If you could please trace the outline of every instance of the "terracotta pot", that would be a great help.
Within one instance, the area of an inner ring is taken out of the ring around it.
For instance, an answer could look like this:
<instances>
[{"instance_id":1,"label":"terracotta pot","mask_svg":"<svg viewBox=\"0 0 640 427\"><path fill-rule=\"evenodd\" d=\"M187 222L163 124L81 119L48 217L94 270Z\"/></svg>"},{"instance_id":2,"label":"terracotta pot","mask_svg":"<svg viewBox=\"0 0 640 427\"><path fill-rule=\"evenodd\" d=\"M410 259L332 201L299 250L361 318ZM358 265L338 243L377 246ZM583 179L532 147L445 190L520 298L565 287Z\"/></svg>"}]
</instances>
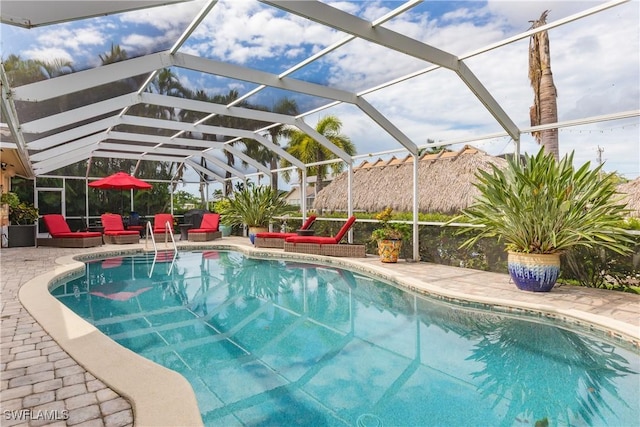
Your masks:
<instances>
[{"instance_id":1,"label":"terracotta pot","mask_svg":"<svg viewBox=\"0 0 640 427\"><path fill-rule=\"evenodd\" d=\"M402 240L383 240L378 240L378 251L380 258L381 262L389 263L393 263L397 262L398 258L401 248L402 244Z\"/></svg>"},{"instance_id":2,"label":"terracotta pot","mask_svg":"<svg viewBox=\"0 0 640 427\"><path fill-rule=\"evenodd\" d=\"M556 282L560 272L560 254L530 254L524 253L508 252L508 270L511 277L518 289L535 292L547 292L551 290Z\"/></svg>"}]
</instances>

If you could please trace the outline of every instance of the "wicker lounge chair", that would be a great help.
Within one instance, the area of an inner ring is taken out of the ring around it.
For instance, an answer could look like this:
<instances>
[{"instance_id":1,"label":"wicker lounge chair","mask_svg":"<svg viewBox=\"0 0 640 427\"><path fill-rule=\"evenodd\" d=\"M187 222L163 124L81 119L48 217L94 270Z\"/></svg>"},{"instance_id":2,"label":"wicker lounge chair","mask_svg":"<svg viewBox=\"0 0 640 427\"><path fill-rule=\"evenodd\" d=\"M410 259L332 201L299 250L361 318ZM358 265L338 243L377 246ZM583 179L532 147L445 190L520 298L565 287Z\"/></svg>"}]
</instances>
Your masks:
<instances>
[{"instance_id":1,"label":"wicker lounge chair","mask_svg":"<svg viewBox=\"0 0 640 427\"><path fill-rule=\"evenodd\" d=\"M285 252L292 252L341 257L366 257L365 245L347 244L340 244L340 242L355 222L356 218L352 215L334 237L323 236L293 236L285 239L284 248Z\"/></svg>"},{"instance_id":2,"label":"wicker lounge chair","mask_svg":"<svg viewBox=\"0 0 640 427\"><path fill-rule=\"evenodd\" d=\"M284 248L284 243L286 238L296 236L299 234L295 232L286 233L270 232L263 232L256 234L254 242L255 247L266 248ZM306 220L301 226L300 230L308 230L315 220L317 216L311 215Z\"/></svg>"},{"instance_id":3,"label":"wicker lounge chair","mask_svg":"<svg viewBox=\"0 0 640 427\"><path fill-rule=\"evenodd\" d=\"M166 224L169 223L169 227L172 234L174 233L173 223L174 221L173 215L168 213L159 213L154 216L153 231L154 237L165 236L166 232Z\"/></svg>"},{"instance_id":4,"label":"wicker lounge chair","mask_svg":"<svg viewBox=\"0 0 640 427\"><path fill-rule=\"evenodd\" d=\"M103 242L102 233L98 232L72 232L62 214L47 214L43 216L43 221L51 237L49 238L38 239L38 245L43 246L67 247L76 248L83 248L101 246Z\"/></svg>"},{"instance_id":5,"label":"wicker lounge chair","mask_svg":"<svg viewBox=\"0 0 640 427\"><path fill-rule=\"evenodd\" d=\"M197 242L214 240L222 237L222 232L219 230L220 214L216 213L205 213L202 218L200 228L188 229L188 240Z\"/></svg>"},{"instance_id":6,"label":"wicker lounge chair","mask_svg":"<svg viewBox=\"0 0 640 427\"><path fill-rule=\"evenodd\" d=\"M140 235L139 231L133 230L125 230L122 218L119 214L103 214L101 217L101 221L104 228L103 236L105 243L114 244L126 244L139 243L140 239Z\"/></svg>"}]
</instances>

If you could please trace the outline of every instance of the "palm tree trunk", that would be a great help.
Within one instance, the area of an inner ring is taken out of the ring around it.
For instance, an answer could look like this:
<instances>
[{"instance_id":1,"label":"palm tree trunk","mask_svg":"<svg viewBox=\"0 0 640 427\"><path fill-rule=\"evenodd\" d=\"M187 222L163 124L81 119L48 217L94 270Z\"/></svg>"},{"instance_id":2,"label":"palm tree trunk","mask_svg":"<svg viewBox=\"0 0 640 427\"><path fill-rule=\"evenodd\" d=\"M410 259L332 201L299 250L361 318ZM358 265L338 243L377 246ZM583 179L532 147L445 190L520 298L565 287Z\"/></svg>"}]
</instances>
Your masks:
<instances>
[{"instance_id":1,"label":"palm tree trunk","mask_svg":"<svg viewBox=\"0 0 640 427\"><path fill-rule=\"evenodd\" d=\"M531 36L529 48L529 76L534 93L534 104L530 109L531 126L553 123L556 123L558 118L557 109L557 92L553 80L551 65L549 40L547 31L542 31ZM538 143L542 145L546 153L553 153L554 157L559 160L558 130L556 128L532 133ZM546 24L548 10L543 12L539 19L532 22L531 28L536 28Z\"/></svg>"}]
</instances>

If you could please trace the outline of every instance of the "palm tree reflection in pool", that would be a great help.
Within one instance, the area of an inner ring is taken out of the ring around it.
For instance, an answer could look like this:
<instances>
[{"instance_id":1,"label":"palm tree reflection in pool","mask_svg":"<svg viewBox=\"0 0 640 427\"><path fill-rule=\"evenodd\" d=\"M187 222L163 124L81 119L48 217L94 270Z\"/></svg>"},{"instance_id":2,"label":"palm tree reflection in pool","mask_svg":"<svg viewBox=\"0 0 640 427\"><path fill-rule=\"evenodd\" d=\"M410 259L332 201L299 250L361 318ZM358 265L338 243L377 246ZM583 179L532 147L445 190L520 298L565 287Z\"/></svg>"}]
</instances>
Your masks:
<instances>
[{"instance_id":1,"label":"palm tree reflection in pool","mask_svg":"<svg viewBox=\"0 0 640 427\"><path fill-rule=\"evenodd\" d=\"M483 363L485 367L481 371L473 373L473 377L483 379L479 389L485 398L495 398L494 407L503 404L507 404L507 411L503 419L508 426L517 421L539 426L560 424L575 425L577 418L582 418L587 425L592 425L596 416L602 422L608 422L603 410L611 411L607 395L620 400L613 380L618 377L635 373L628 368L628 361L613 351L613 347L598 341L551 325L531 323L524 327L520 321L496 319L482 325L486 334L475 347L468 359Z\"/></svg>"}]
</instances>

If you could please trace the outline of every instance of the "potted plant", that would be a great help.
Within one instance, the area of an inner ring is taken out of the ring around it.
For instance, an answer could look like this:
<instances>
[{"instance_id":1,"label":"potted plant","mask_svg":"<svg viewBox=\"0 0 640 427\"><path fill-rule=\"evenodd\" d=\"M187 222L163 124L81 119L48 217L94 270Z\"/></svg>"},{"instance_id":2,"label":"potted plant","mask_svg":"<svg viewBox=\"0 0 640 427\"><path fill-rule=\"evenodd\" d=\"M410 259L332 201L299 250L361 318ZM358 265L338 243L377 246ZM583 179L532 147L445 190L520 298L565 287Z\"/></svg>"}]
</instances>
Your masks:
<instances>
[{"instance_id":1,"label":"potted plant","mask_svg":"<svg viewBox=\"0 0 640 427\"><path fill-rule=\"evenodd\" d=\"M474 203L449 223L463 221L472 225L464 228L459 232L474 232L473 236L466 240L461 246L470 247L483 237L497 237L507 245L509 274L519 289L531 291L549 291L554 285L560 272L560 254L574 246L605 247L621 254L629 252L632 241L619 225L626 212L625 205L621 203L612 175L603 173L601 165L591 170L588 162L578 169L573 168L573 153L558 161L541 149L536 156L525 156L524 165L509 157L506 168L501 169L492 164L492 171L478 171L476 187L481 193Z\"/></svg>"},{"instance_id":2,"label":"potted plant","mask_svg":"<svg viewBox=\"0 0 640 427\"><path fill-rule=\"evenodd\" d=\"M0 204L8 206L8 216L10 224L8 227L8 247L18 247L35 246L36 238L36 222L39 216L38 210L30 203L20 201L18 195L12 192L4 193L0 196Z\"/></svg>"},{"instance_id":3,"label":"potted plant","mask_svg":"<svg viewBox=\"0 0 640 427\"><path fill-rule=\"evenodd\" d=\"M249 186L234 192L233 197L228 199L228 206L223 206L220 212L222 223L231 226L244 224L249 227L249 238L253 244L256 233L268 230L268 226L274 217L280 216L295 211L295 207L288 205L285 199L286 192L282 191L278 191L268 186Z\"/></svg>"},{"instance_id":4,"label":"potted plant","mask_svg":"<svg viewBox=\"0 0 640 427\"><path fill-rule=\"evenodd\" d=\"M228 207L230 203L228 198L222 198L214 203L214 207L213 208L214 212L219 213L225 211ZM227 237L231 235L232 230L232 226L222 223L219 225L219 229L221 232L223 237Z\"/></svg>"},{"instance_id":5,"label":"potted plant","mask_svg":"<svg viewBox=\"0 0 640 427\"><path fill-rule=\"evenodd\" d=\"M391 263L397 262L402 245L402 240L408 236L408 227L406 224L392 223L390 221L392 217L392 208L388 207L374 217L383 225L372 232L372 240L376 241L378 245L378 253L382 262Z\"/></svg>"}]
</instances>

